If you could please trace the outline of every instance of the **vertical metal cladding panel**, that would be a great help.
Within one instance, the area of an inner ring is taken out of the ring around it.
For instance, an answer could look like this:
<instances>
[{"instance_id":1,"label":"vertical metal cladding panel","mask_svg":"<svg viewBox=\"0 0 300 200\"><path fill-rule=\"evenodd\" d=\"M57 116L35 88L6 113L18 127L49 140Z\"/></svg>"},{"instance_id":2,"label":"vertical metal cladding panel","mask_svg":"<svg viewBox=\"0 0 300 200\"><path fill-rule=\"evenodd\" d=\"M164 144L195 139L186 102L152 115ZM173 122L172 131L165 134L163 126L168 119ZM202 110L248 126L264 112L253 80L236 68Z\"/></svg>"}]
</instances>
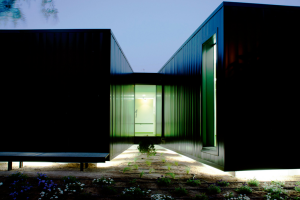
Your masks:
<instances>
[{"instance_id":1,"label":"vertical metal cladding panel","mask_svg":"<svg viewBox=\"0 0 300 200\"><path fill-rule=\"evenodd\" d=\"M162 85L156 85L156 136L161 137L162 135Z\"/></svg>"},{"instance_id":2,"label":"vertical metal cladding panel","mask_svg":"<svg viewBox=\"0 0 300 200\"><path fill-rule=\"evenodd\" d=\"M201 152L203 146L201 136L201 97L202 67L202 44L217 31L217 77L223 64L223 50L224 46L223 41L223 8L222 3L214 12L192 35L169 60L158 73L166 74L164 89L164 131L166 143L164 146L190 157L200 160L205 160L214 164L220 168L223 168L224 164L224 148L221 131L217 133L218 137L218 141L219 155L212 155L206 152ZM218 88L220 83L216 83ZM217 105L217 112L218 110L218 103ZM171 80L172 84L169 83Z\"/></svg>"},{"instance_id":3,"label":"vertical metal cladding panel","mask_svg":"<svg viewBox=\"0 0 300 200\"><path fill-rule=\"evenodd\" d=\"M293 93L298 90L297 74L299 63L300 48L299 29L295 28L300 18L300 7L293 7L247 4L247 6L237 4L225 7L224 12L225 36L224 75L224 83L222 87L223 95L218 97L222 104L227 117L223 116L222 129L231 135L226 138L226 161L225 170L267 169L299 169L299 163L293 161L297 156L297 147L299 142L294 134L298 132L297 119L293 113L299 113L297 98L293 98ZM243 154L249 155L245 161L236 153L239 149L243 149ZM234 164L238 157L240 165ZM247 162L251 159L258 162ZM282 149L290 149L287 153Z\"/></svg>"},{"instance_id":4,"label":"vertical metal cladding panel","mask_svg":"<svg viewBox=\"0 0 300 200\"><path fill-rule=\"evenodd\" d=\"M104 80L109 73L109 42L109 35L107 30L86 30L55 29L51 30L0 30L1 47L6 50L1 54L1 58L10 61L10 65L6 66L3 72L4 88L4 100L7 108L4 112L7 116L4 131L2 137L3 141L14 141L1 144L0 151L8 151L81 152L108 152L108 146L102 145L101 141L108 141L108 135L102 134L103 140L99 141L94 138L105 132L109 119L101 118L102 108L109 104L101 96L108 93L108 83Z\"/></svg>"},{"instance_id":5,"label":"vertical metal cladding panel","mask_svg":"<svg viewBox=\"0 0 300 200\"><path fill-rule=\"evenodd\" d=\"M125 150L133 144L134 134L134 83L130 84L125 84L115 83L120 76L125 76L128 74L133 73L132 69L116 39L111 31L110 42L111 42L110 69L111 95L110 110L112 110L110 118L111 119L110 132L110 160L114 158Z\"/></svg>"}]
</instances>

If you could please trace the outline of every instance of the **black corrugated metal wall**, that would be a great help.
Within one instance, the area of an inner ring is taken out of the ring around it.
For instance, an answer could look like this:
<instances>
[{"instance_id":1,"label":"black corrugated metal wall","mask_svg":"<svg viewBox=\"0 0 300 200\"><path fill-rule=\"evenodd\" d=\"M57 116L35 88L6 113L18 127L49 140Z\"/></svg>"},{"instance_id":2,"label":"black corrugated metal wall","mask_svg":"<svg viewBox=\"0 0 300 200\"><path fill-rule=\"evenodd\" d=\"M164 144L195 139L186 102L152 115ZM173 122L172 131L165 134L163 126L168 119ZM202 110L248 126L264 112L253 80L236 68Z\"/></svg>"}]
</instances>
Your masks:
<instances>
[{"instance_id":1,"label":"black corrugated metal wall","mask_svg":"<svg viewBox=\"0 0 300 200\"><path fill-rule=\"evenodd\" d=\"M216 10L192 35L161 69L158 73L166 75L164 82L164 134L166 142L165 147L199 160L204 160L209 161L206 163L216 164L218 168L222 168L224 165L224 147L222 135L222 132L218 132L218 145L219 153L216 155L201 151L203 146L201 136L201 96L202 44L214 34L217 32L217 70L222 67L222 63L224 45L223 40L223 9L220 5Z\"/></svg>"},{"instance_id":2,"label":"black corrugated metal wall","mask_svg":"<svg viewBox=\"0 0 300 200\"><path fill-rule=\"evenodd\" d=\"M109 48L110 34L109 30L69 30L58 29L54 30L14 30L8 31L0 30L0 41L2 50L1 61L3 88L2 96L4 109L4 128L2 126L0 151L59 152L108 152L109 130L107 125L109 121L109 117L103 117L105 109L108 105L108 98L102 98L109 95L109 84L106 79L109 75Z\"/></svg>"},{"instance_id":3,"label":"black corrugated metal wall","mask_svg":"<svg viewBox=\"0 0 300 200\"><path fill-rule=\"evenodd\" d=\"M133 71L118 43L112 32L111 39L111 51L110 78L110 160L114 158L128 148L134 143L134 83L120 84L116 84L120 78L120 76L125 76L133 73Z\"/></svg>"}]
</instances>

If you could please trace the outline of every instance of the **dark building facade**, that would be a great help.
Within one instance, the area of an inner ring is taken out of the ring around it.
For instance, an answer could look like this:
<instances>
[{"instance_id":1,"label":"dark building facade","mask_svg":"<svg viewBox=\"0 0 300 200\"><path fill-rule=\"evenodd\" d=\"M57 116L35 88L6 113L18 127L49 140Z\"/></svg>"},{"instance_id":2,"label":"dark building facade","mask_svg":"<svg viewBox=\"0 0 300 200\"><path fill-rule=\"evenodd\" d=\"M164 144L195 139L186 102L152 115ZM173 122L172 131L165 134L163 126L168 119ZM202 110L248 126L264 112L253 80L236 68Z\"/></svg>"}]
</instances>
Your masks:
<instances>
[{"instance_id":1,"label":"dark building facade","mask_svg":"<svg viewBox=\"0 0 300 200\"><path fill-rule=\"evenodd\" d=\"M124 53L110 29L0 30L0 41L3 52L1 56L2 60L4 124L1 140L0 151L49 152L92 152L109 153L109 160L114 158L134 143L135 135L135 84L143 84L156 85L156 102L160 103L156 108L156 131L163 140L160 145L224 171L271 169L300 169L299 163L294 161L299 150L297 115L299 109L296 94L298 84L297 77L300 49L298 22L300 18L300 7L280 6L257 4L223 2L185 42L156 74L144 74L134 73Z\"/></svg>"}]
</instances>

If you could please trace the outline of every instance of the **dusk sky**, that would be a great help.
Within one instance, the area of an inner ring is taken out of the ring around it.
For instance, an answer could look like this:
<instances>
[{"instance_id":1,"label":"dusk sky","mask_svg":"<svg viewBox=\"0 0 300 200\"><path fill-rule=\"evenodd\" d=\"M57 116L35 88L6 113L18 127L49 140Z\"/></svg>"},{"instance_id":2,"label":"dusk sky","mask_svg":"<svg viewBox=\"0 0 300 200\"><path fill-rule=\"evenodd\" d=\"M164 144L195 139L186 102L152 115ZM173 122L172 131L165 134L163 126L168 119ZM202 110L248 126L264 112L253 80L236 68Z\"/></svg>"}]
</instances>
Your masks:
<instances>
[{"instance_id":1,"label":"dusk sky","mask_svg":"<svg viewBox=\"0 0 300 200\"><path fill-rule=\"evenodd\" d=\"M51 0L45 0L46 4L42 5L42 0L15 0L14 8L18 8L21 14L21 18L16 20L15 25L11 13L7 12L7 19L4 12L0 13L0 29L111 29L125 54L134 72L158 72L159 70L188 38L222 2L222 0ZM238 2L268 4L277 5L300 6L300 0L239 0L230 2ZM42 12L42 8L57 11L55 19L55 14L50 15L48 21ZM0 0L0 4L5 0Z\"/></svg>"}]
</instances>

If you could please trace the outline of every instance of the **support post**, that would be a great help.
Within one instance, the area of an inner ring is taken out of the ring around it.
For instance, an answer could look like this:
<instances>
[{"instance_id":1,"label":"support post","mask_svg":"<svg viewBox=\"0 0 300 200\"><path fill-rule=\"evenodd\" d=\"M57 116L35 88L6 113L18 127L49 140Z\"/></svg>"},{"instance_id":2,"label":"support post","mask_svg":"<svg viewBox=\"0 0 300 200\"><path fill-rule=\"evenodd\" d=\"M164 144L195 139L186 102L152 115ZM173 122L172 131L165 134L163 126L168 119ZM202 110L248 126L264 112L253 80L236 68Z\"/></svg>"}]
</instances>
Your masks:
<instances>
[{"instance_id":1,"label":"support post","mask_svg":"<svg viewBox=\"0 0 300 200\"><path fill-rule=\"evenodd\" d=\"M8 161L8 171L12 170L12 161Z\"/></svg>"},{"instance_id":2,"label":"support post","mask_svg":"<svg viewBox=\"0 0 300 200\"><path fill-rule=\"evenodd\" d=\"M19 168L22 168L23 166L23 161L20 161L19 164Z\"/></svg>"},{"instance_id":3,"label":"support post","mask_svg":"<svg viewBox=\"0 0 300 200\"><path fill-rule=\"evenodd\" d=\"M80 162L80 171L83 171L83 162Z\"/></svg>"}]
</instances>

